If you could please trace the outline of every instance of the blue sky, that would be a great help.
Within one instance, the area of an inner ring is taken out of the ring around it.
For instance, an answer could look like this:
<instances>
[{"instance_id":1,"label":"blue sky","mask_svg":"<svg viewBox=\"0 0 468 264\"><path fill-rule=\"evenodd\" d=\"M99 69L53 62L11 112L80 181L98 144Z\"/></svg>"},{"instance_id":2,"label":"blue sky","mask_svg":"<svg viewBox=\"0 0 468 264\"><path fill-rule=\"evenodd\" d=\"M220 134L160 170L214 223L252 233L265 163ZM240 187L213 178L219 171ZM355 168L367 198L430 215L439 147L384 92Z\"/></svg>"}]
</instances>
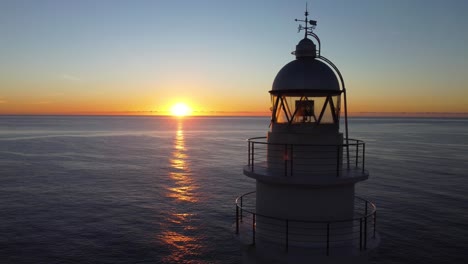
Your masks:
<instances>
[{"instance_id":1,"label":"blue sky","mask_svg":"<svg viewBox=\"0 0 468 264\"><path fill-rule=\"evenodd\" d=\"M162 111L177 100L185 100L201 111L260 111L268 107L271 84L276 74L285 64L294 59L290 53L303 35L298 33L295 18L302 18L306 1L39 1L1 0L0 5L0 113L10 113L24 109L33 112L46 108L56 111L66 103L70 111ZM468 1L408 1L360 0L354 1L308 1L310 17L318 21L316 32L322 40L322 55L332 60L340 69L347 85L351 110L373 112L468 112L468 88L463 77L468 73L468 53L465 47L468 39Z\"/></svg>"}]
</instances>

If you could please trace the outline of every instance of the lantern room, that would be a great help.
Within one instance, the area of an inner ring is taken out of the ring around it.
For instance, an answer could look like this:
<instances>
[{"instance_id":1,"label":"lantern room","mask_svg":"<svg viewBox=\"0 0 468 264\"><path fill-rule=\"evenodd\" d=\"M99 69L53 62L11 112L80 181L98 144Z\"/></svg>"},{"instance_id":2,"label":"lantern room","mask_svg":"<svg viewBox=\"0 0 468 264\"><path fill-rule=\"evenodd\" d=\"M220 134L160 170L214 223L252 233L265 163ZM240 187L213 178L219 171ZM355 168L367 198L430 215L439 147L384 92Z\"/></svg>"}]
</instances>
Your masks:
<instances>
[{"instance_id":1,"label":"lantern room","mask_svg":"<svg viewBox=\"0 0 468 264\"><path fill-rule=\"evenodd\" d=\"M306 30L306 36L296 46L296 50L291 53L297 56L295 60L285 65L278 73L274 81L270 92L271 96L271 107L272 113L271 120L273 129L278 126L291 126L301 124L305 124L316 127L320 126L335 127L338 129L340 117L341 96L345 91L342 78L338 69L331 61L320 55L320 39L312 32L312 28L307 27L301 28ZM346 97L345 100L345 117L347 120L346 103ZM310 20L311 24L316 25L316 21ZM307 36L311 36L317 43L317 44Z\"/></svg>"}]
</instances>

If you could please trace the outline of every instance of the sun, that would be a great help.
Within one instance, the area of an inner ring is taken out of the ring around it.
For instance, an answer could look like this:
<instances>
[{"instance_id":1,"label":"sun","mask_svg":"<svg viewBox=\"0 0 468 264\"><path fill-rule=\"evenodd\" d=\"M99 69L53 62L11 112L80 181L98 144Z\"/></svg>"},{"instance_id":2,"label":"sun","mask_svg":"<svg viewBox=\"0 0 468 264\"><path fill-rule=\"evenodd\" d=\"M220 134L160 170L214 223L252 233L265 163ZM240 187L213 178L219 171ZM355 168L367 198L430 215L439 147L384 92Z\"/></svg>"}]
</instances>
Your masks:
<instances>
[{"instance_id":1,"label":"sun","mask_svg":"<svg viewBox=\"0 0 468 264\"><path fill-rule=\"evenodd\" d=\"M191 109L187 104L183 103L176 103L176 104L172 106L170 110L172 115L175 116L181 117L190 115L191 113Z\"/></svg>"}]
</instances>

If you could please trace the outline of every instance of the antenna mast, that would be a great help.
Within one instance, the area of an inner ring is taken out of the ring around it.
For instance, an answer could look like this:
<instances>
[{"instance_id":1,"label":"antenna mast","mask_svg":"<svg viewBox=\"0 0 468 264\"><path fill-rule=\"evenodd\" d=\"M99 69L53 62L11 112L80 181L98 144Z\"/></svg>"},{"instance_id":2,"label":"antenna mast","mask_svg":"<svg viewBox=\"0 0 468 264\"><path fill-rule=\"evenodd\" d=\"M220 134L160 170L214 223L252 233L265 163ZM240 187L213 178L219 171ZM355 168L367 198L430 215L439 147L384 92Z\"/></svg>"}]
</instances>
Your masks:
<instances>
[{"instance_id":1,"label":"antenna mast","mask_svg":"<svg viewBox=\"0 0 468 264\"><path fill-rule=\"evenodd\" d=\"M320 40L317 35L313 32L317 25L317 21L308 19L308 15L309 15L307 2L306 1L305 19L303 20L299 19L295 19L296 22L304 22L304 26L300 25L299 25L298 29L298 33L302 30L304 30L304 38L307 38L307 36L310 36L315 39L318 43L317 55L320 56L321 45Z\"/></svg>"}]
</instances>

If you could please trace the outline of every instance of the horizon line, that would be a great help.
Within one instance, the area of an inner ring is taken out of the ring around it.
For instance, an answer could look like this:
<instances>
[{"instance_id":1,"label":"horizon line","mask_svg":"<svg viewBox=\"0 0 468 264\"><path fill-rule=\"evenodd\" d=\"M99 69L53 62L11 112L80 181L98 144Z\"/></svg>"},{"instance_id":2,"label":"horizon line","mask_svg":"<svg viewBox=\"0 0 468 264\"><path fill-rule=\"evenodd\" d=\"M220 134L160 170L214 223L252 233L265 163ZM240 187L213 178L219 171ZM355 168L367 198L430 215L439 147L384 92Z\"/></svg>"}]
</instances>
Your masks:
<instances>
[{"instance_id":1,"label":"horizon line","mask_svg":"<svg viewBox=\"0 0 468 264\"><path fill-rule=\"evenodd\" d=\"M82 112L60 113L0 113L0 116L144 116L167 117L175 117L168 113L164 113L157 111L107 111L105 112ZM437 117L468 118L468 112L349 112L348 117ZM231 112L223 111L210 111L208 112L196 112L185 117L270 117L270 112L240 111Z\"/></svg>"}]
</instances>

